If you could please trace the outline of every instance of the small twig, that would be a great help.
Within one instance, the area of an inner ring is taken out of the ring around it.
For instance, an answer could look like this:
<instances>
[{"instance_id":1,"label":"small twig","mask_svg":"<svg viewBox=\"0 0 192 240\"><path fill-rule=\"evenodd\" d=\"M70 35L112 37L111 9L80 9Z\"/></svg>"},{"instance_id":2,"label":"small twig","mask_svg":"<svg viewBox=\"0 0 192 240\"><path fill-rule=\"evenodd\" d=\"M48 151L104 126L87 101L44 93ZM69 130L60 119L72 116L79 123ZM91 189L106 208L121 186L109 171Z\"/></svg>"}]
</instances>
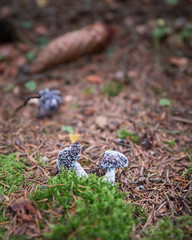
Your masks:
<instances>
[{"instance_id":1,"label":"small twig","mask_svg":"<svg viewBox=\"0 0 192 240\"><path fill-rule=\"evenodd\" d=\"M14 113L14 115L24 107L25 107L30 99L34 99L35 98L39 99L42 97L39 95L35 95L37 96L31 96L26 99L19 107L17 107Z\"/></svg>"},{"instance_id":2,"label":"small twig","mask_svg":"<svg viewBox=\"0 0 192 240\"><path fill-rule=\"evenodd\" d=\"M170 209L172 214L176 213L175 212L175 211L171 202L169 198L167 193L164 191L163 192L166 198Z\"/></svg>"},{"instance_id":3,"label":"small twig","mask_svg":"<svg viewBox=\"0 0 192 240\"><path fill-rule=\"evenodd\" d=\"M173 120L181 122L186 123L192 124L192 120L184 118L178 117L173 117Z\"/></svg>"},{"instance_id":4,"label":"small twig","mask_svg":"<svg viewBox=\"0 0 192 240\"><path fill-rule=\"evenodd\" d=\"M192 111L190 110L182 109L176 108L172 108L172 112L176 114L178 113L182 113L192 115Z\"/></svg>"},{"instance_id":5,"label":"small twig","mask_svg":"<svg viewBox=\"0 0 192 240\"><path fill-rule=\"evenodd\" d=\"M0 183L1 184L6 187L9 188L11 187L1 182Z\"/></svg>"}]
</instances>

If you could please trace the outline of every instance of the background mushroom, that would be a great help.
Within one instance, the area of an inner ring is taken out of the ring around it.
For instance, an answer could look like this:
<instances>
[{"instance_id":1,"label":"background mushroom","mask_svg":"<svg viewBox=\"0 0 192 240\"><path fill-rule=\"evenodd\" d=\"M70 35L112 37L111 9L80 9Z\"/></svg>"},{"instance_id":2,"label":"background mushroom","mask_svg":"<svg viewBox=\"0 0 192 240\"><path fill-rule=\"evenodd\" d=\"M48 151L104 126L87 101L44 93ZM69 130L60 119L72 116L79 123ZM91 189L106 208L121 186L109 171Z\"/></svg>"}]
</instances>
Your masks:
<instances>
[{"instance_id":1,"label":"background mushroom","mask_svg":"<svg viewBox=\"0 0 192 240\"><path fill-rule=\"evenodd\" d=\"M58 108L60 104L61 104L63 99L62 100L61 92L58 90L51 90L48 88L43 89L45 90L40 90L39 93L41 97L39 101L40 105L40 113L39 117L43 117L52 115Z\"/></svg>"},{"instance_id":2,"label":"background mushroom","mask_svg":"<svg viewBox=\"0 0 192 240\"><path fill-rule=\"evenodd\" d=\"M60 173L62 169L62 168L66 168L70 171L72 167L75 171L77 176L80 177L84 177L88 178L88 176L87 174L78 162L77 162L80 156L82 148L80 143L78 142L74 142L76 143L71 144L70 147L66 147L64 150L60 151L58 156L57 161L58 172Z\"/></svg>"},{"instance_id":3,"label":"background mushroom","mask_svg":"<svg viewBox=\"0 0 192 240\"><path fill-rule=\"evenodd\" d=\"M101 163L101 168L102 170L107 169L107 173L105 175L103 179L103 181L109 181L113 186L115 182L115 172L116 168L128 167L128 160L125 155L116 151L108 150L104 153Z\"/></svg>"}]
</instances>

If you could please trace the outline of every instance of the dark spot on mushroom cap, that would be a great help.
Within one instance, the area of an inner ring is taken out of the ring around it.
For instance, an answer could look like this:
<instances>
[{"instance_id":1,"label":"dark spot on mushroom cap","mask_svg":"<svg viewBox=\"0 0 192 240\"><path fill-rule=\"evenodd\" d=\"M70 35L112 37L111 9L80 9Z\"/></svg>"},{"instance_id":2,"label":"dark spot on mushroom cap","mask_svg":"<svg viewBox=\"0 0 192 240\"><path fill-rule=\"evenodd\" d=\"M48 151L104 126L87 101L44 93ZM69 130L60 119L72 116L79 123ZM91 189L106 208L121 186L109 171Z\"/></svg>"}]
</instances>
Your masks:
<instances>
[{"instance_id":1,"label":"dark spot on mushroom cap","mask_svg":"<svg viewBox=\"0 0 192 240\"><path fill-rule=\"evenodd\" d=\"M107 168L116 168L127 167L128 165L128 160L125 155L116 151L108 150L104 153L101 163L101 169L103 169L103 170Z\"/></svg>"}]
</instances>

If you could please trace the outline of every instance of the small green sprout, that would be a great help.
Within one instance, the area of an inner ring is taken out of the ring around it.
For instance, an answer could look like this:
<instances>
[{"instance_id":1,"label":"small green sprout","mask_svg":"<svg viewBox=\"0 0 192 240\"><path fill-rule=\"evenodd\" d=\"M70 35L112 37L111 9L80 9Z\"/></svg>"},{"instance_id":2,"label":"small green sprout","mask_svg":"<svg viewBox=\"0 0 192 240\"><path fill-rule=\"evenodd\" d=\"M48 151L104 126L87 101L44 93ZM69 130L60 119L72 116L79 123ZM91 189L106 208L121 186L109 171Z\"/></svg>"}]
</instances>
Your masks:
<instances>
[{"instance_id":1,"label":"small green sprout","mask_svg":"<svg viewBox=\"0 0 192 240\"><path fill-rule=\"evenodd\" d=\"M174 140L170 140L169 143L169 147L171 148L175 146L176 146L176 142Z\"/></svg>"},{"instance_id":2,"label":"small green sprout","mask_svg":"<svg viewBox=\"0 0 192 240\"><path fill-rule=\"evenodd\" d=\"M162 106L171 106L172 105L172 101L166 98L161 98L159 101L159 105Z\"/></svg>"},{"instance_id":3,"label":"small green sprout","mask_svg":"<svg viewBox=\"0 0 192 240\"><path fill-rule=\"evenodd\" d=\"M69 133L74 133L74 130L72 126L62 126L61 129L63 131L65 131Z\"/></svg>"},{"instance_id":4,"label":"small green sprout","mask_svg":"<svg viewBox=\"0 0 192 240\"><path fill-rule=\"evenodd\" d=\"M25 85L25 86L28 90L33 91L36 89L37 85L35 81L28 81Z\"/></svg>"}]
</instances>

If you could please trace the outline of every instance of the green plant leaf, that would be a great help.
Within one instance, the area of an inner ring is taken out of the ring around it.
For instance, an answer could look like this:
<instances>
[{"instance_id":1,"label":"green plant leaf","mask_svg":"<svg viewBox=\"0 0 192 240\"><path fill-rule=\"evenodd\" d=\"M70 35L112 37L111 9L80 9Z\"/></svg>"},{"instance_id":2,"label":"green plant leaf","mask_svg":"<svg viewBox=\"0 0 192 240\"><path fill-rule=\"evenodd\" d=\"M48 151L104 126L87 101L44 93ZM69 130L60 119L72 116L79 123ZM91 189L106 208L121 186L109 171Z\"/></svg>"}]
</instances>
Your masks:
<instances>
[{"instance_id":1,"label":"green plant leaf","mask_svg":"<svg viewBox=\"0 0 192 240\"><path fill-rule=\"evenodd\" d=\"M123 87L122 83L118 82L112 82L105 84L102 90L103 95L104 94L107 94L108 96L113 97L119 95L120 92L122 91Z\"/></svg>"},{"instance_id":2,"label":"green plant leaf","mask_svg":"<svg viewBox=\"0 0 192 240\"><path fill-rule=\"evenodd\" d=\"M22 28L27 29L31 29L33 26L33 22L29 21L23 21L21 24Z\"/></svg>"},{"instance_id":3,"label":"green plant leaf","mask_svg":"<svg viewBox=\"0 0 192 240\"><path fill-rule=\"evenodd\" d=\"M13 84L8 84L5 89L5 90L9 92L13 92L14 88Z\"/></svg>"},{"instance_id":4,"label":"green plant leaf","mask_svg":"<svg viewBox=\"0 0 192 240\"><path fill-rule=\"evenodd\" d=\"M74 131L73 127L69 126L63 126L61 127L62 131L65 131L69 133L74 133Z\"/></svg>"},{"instance_id":5,"label":"green plant leaf","mask_svg":"<svg viewBox=\"0 0 192 240\"><path fill-rule=\"evenodd\" d=\"M31 62L34 61L35 57L36 57L36 53L32 51L29 51L26 55L27 60Z\"/></svg>"},{"instance_id":6,"label":"green plant leaf","mask_svg":"<svg viewBox=\"0 0 192 240\"><path fill-rule=\"evenodd\" d=\"M0 56L0 62L4 60L4 57L1 53Z\"/></svg>"},{"instance_id":7,"label":"green plant leaf","mask_svg":"<svg viewBox=\"0 0 192 240\"><path fill-rule=\"evenodd\" d=\"M164 98L163 98L159 100L159 105L162 106L171 106L172 104L171 100Z\"/></svg>"},{"instance_id":8,"label":"green plant leaf","mask_svg":"<svg viewBox=\"0 0 192 240\"><path fill-rule=\"evenodd\" d=\"M169 5L177 5L179 1L180 0L164 0L166 4L167 3Z\"/></svg>"},{"instance_id":9,"label":"green plant leaf","mask_svg":"<svg viewBox=\"0 0 192 240\"><path fill-rule=\"evenodd\" d=\"M176 146L176 142L173 140L169 140L168 144L169 142L169 146L170 148Z\"/></svg>"},{"instance_id":10,"label":"green plant leaf","mask_svg":"<svg viewBox=\"0 0 192 240\"><path fill-rule=\"evenodd\" d=\"M37 86L35 81L28 81L25 85L25 87L29 90L34 91L35 90Z\"/></svg>"},{"instance_id":11,"label":"green plant leaf","mask_svg":"<svg viewBox=\"0 0 192 240\"><path fill-rule=\"evenodd\" d=\"M40 48L43 48L50 42L48 38L44 36L39 36L38 38L38 42L40 46Z\"/></svg>"}]
</instances>

